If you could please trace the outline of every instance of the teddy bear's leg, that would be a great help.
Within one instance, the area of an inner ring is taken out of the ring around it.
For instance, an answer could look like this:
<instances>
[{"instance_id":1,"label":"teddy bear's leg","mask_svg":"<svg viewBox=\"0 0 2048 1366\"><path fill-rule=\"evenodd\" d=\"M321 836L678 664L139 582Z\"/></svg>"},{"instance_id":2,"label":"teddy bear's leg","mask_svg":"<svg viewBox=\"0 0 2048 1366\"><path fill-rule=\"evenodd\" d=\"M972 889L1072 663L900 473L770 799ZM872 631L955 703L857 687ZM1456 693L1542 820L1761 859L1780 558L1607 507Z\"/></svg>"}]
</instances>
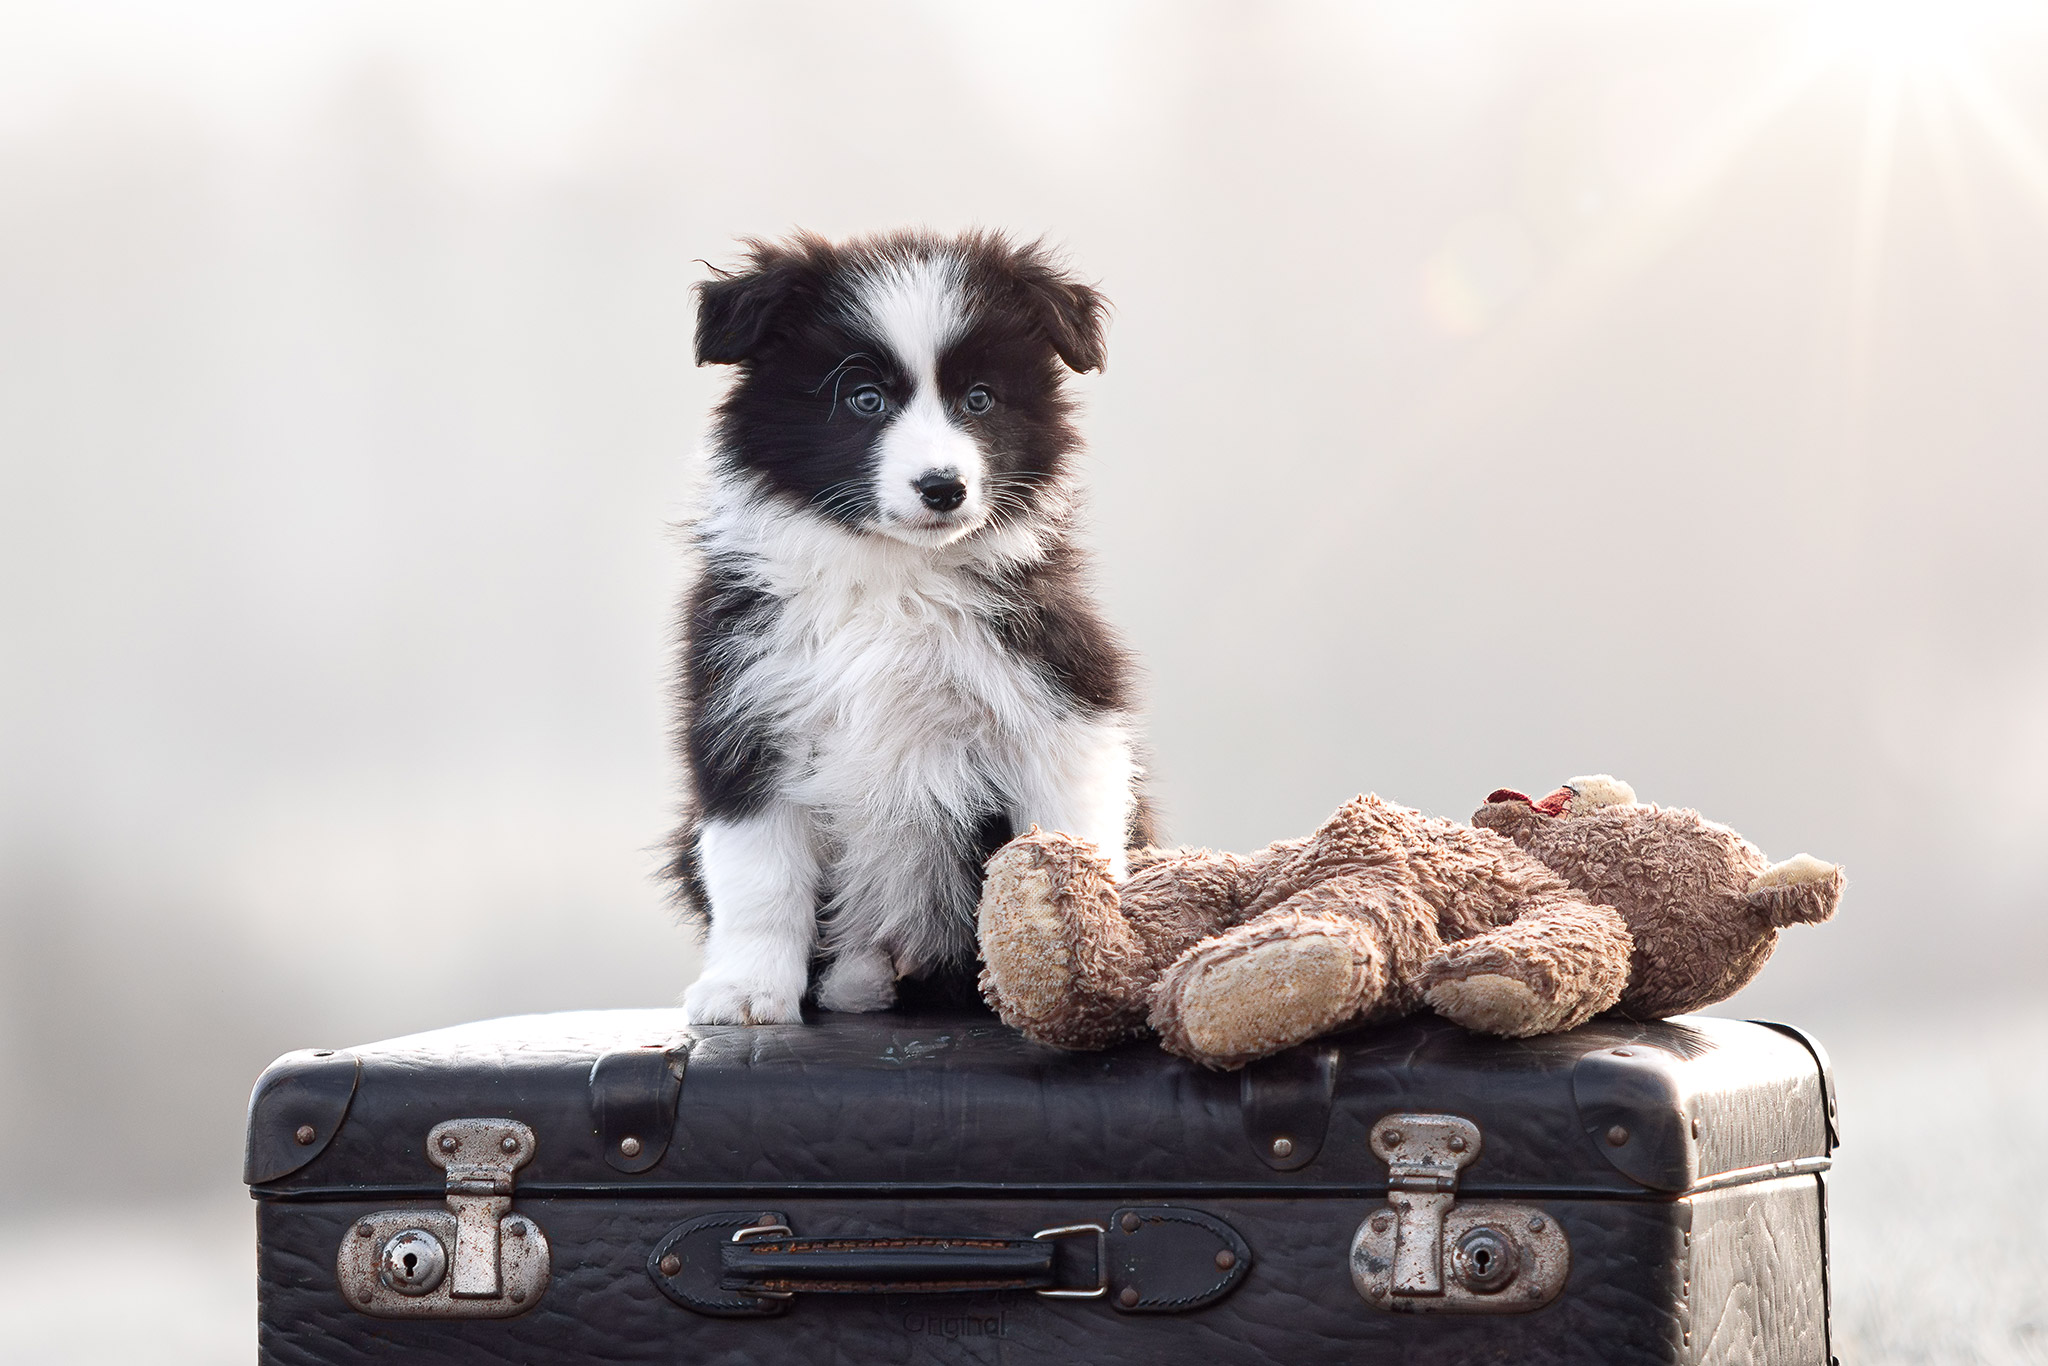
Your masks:
<instances>
[{"instance_id":1,"label":"teddy bear's leg","mask_svg":"<svg viewBox=\"0 0 2048 1366\"><path fill-rule=\"evenodd\" d=\"M1514 921L1451 944L1425 966L1419 979L1425 999L1437 1013L1471 1030L1520 1038L1570 1028L1615 1005L1629 979L1634 941L1619 913L1570 894L1551 894L1530 903Z\"/></svg>"},{"instance_id":2,"label":"teddy bear's leg","mask_svg":"<svg viewBox=\"0 0 2048 1366\"><path fill-rule=\"evenodd\" d=\"M1406 890L1369 876L1336 878L1302 891L1246 922L1191 947L1166 969L1154 990L1150 1021L1166 1049L1213 1067L1232 1068L1283 1049L1357 1018L1405 1013L1419 1002L1408 983L1439 946L1435 914Z\"/></svg>"}]
</instances>

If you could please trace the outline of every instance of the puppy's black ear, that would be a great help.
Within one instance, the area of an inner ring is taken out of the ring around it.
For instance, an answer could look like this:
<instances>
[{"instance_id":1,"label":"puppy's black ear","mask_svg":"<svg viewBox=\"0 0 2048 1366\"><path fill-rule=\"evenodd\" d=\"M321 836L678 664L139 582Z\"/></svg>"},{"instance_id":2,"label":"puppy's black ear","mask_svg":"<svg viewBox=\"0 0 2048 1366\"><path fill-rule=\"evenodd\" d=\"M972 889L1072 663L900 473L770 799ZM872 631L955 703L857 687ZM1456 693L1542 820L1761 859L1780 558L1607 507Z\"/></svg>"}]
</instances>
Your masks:
<instances>
[{"instance_id":1,"label":"puppy's black ear","mask_svg":"<svg viewBox=\"0 0 2048 1366\"><path fill-rule=\"evenodd\" d=\"M1040 325L1063 362L1076 373L1104 370L1106 363L1105 331L1108 302L1100 292L1047 267L1027 268L1024 273L1025 284L1039 314Z\"/></svg>"},{"instance_id":2,"label":"puppy's black ear","mask_svg":"<svg viewBox=\"0 0 2048 1366\"><path fill-rule=\"evenodd\" d=\"M697 284L698 306L695 340L697 364L738 364L754 359L772 332L778 315L791 300L805 288L809 273L800 259L756 245L751 270L720 274L716 278Z\"/></svg>"},{"instance_id":3,"label":"puppy's black ear","mask_svg":"<svg viewBox=\"0 0 2048 1366\"><path fill-rule=\"evenodd\" d=\"M1100 371L1106 364L1105 326L1108 301L1095 289L1076 280L1062 267L1056 253L1042 240L1016 247L998 233L978 238L1001 262L1000 268L1009 276L1021 302L1064 363L1075 372Z\"/></svg>"}]
</instances>

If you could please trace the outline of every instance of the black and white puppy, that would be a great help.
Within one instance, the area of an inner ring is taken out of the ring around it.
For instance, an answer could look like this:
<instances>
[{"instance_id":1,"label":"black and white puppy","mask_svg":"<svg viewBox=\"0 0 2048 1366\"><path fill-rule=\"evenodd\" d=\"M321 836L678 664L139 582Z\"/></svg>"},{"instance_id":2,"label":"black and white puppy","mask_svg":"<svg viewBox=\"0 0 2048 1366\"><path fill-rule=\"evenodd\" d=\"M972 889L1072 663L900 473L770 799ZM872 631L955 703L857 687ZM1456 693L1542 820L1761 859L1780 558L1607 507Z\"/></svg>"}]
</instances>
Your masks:
<instances>
[{"instance_id":1,"label":"black and white puppy","mask_svg":"<svg viewBox=\"0 0 2048 1366\"><path fill-rule=\"evenodd\" d=\"M701 1024L795 1022L816 964L815 1000L829 1010L875 1011L893 1003L898 979L972 964L982 862L1031 823L1090 838L1121 871L1125 846L1152 842L1135 751L1129 662L1084 590L1084 559L1072 536L1076 489L1067 461L1079 444L1063 374L1102 368L1104 300L1037 247L978 232L950 238L909 232L836 244L805 233L780 242L751 241L744 266L698 286L697 362L737 367L712 431L712 495L693 533L701 570L686 600L678 741L693 790L668 865L684 906L709 918L704 973L684 996L689 1021Z\"/></svg>"}]
</instances>

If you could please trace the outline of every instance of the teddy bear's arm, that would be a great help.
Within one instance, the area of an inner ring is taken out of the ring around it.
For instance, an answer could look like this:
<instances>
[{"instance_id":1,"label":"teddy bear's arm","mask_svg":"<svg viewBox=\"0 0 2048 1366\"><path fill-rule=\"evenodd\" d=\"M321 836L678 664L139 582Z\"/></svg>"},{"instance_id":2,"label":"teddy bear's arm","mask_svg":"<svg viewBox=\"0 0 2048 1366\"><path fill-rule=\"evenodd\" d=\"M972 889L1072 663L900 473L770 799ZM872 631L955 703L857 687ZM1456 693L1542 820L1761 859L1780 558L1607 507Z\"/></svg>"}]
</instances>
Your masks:
<instances>
[{"instance_id":1,"label":"teddy bear's arm","mask_svg":"<svg viewBox=\"0 0 2048 1366\"><path fill-rule=\"evenodd\" d=\"M1132 932L1143 942L1152 964L1153 976L1195 944L1241 923L1258 887L1255 860L1240 855L1197 848L1167 851L1135 871L1119 888L1121 910Z\"/></svg>"},{"instance_id":2,"label":"teddy bear's arm","mask_svg":"<svg viewBox=\"0 0 2048 1366\"><path fill-rule=\"evenodd\" d=\"M1160 851L1119 889L1106 858L1087 840L1034 827L999 850L989 862L978 914L983 996L1005 1021L1039 1042L1074 1049L1103 1048L1141 1030L1158 972L1192 945L1240 921L1254 884L1254 866L1242 856L1199 849Z\"/></svg>"},{"instance_id":3,"label":"teddy bear's arm","mask_svg":"<svg viewBox=\"0 0 2048 1366\"><path fill-rule=\"evenodd\" d=\"M1474 1031L1520 1038L1570 1028L1615 1005L1629 979L1634 942L1621 915L1570 892L1533 899L1511 922L1449 945L1422 969L1419 980L1426 1002L1442 1016Z\"/></svg>"},{"instance_id":4,"label":"teddy bear's arm","mask_svg":"<svg viewBox=\"0 0 2048 1366\"><path fill-rule=\"evenodd\" d=\"M985 999L1004 1021L1039 1042L1070 1049L1100 1049L1142 1030L1147 993L1155 972L1147 946L1122 916L1108 860L1088 841L1033 826L990 858L978 912L978 938L984 967L979 984Z\"/></svg>"}]
</instances>

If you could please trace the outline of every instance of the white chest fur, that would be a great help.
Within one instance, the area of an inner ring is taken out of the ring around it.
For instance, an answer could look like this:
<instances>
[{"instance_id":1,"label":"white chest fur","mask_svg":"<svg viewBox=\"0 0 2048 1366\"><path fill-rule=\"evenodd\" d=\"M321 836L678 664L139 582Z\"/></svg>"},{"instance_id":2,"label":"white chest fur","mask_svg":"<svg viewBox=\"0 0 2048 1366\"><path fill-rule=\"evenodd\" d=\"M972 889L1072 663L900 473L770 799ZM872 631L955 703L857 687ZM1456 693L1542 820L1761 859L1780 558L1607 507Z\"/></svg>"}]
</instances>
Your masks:
<instances>
[{"instance_id":1,"label":"white chest fur","mask_svg":"<svg viewBox=\"0 0 2048 1366\"><path fill-rule=\"evenodd\" d=\"M1031 772L1054 749L1074 710L1031 661L1005 648L987 624L995 590L973 572L977 547L923 548L851 533L814 519L759 507L727 507L706 524L706 549L722 553L774 601L754 631L734 642L728 706L771 721L785 755L780 795L817 812L830 843L877 838L901 848L889 829L904 821L931 830L959 827L1033 785Z\"/></svg>"},{"instance_id":2,"label":"white chest fur","mask_svg":"<svg viewBox=\"0 0 2048 1366\"><path fill-rule=\"evenodd\" d=\"M755 498L722 499L699 529L699 542L720 575L739 577L765 601L716 644L724 688L694 702L711 717L769 731L779 754L771 803L748 816L705 823L700 851L712 913L706 976L692 991L692 1019L793 1018L821 896L823 945L833 959L819 992L834 1008L871 1009L886 1001L894 973L914 963L971 960L979 881L970 838L986 816L1074 832L1097 844L1119 877L1136 782L1128 717L1079 707L1033 660L1006 647L987 622L1006 605L987 571L1029 563L1041 554L1037 531L1012 527L934 550L861 535ZM776 1002L764 1018L743 1003L756 998Z\"/></svg>"},{"instance_id":3,"label":"white chest fur","mask_svg":"<svg viewBox=\"0 0 2048 1366\"><path fill-rule=\"evenodd\" d=\"M977 806L986 809L991 789L1010 777L1021 756L1045 748L1062 708L1031 664L1004 650L951 575L931 573L922 582L812 583L785 597L738 687L752 705L773 716L790 749L784 792L793 799L827 812L835 825L864 813L927 822L957 820Z\"/></svg>"}]
</instances>

